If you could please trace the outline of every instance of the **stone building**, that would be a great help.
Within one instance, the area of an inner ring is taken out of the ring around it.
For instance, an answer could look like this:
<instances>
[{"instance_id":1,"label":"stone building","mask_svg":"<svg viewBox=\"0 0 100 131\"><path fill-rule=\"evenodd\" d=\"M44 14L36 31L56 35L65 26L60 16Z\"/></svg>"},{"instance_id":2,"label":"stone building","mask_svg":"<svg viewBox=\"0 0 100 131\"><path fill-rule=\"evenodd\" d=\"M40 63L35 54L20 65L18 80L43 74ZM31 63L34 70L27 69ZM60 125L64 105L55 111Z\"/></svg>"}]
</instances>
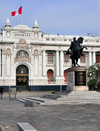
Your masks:
<instances>
[{"instance_id":1,"label":"stone building","mask_svg":"<svg viewBox=\"0 0 100 131\"><path fill-rule=\"evenodd\" d=\"M17 90L21 89L21 90L42 91L64 90L66 89L67 85L67 68L71 67L71 61L69 55L66 55L66 50L68 49L73 38L73 36L77 38L81 36L75 36L62 35L56 34L56 35L45 33L43 35L42 30L40 30L36 20L35 21L33 28L31 28L25 25L18 25L13 27L12 28L10 23L8 17L5 25L6 26L1 29L2 33L0 35L0 87L4 87L3 88L4 91L8 91L9 87L17 87ZM86 36L82 36L84 40L82 45L87 47L88 49L89 50L84 49L83 53L85 54L80 58L79 63L82 66L86 66L88 67L96 62L100 64L100 38L98 37Z\"/></svg>"}]
</instances>

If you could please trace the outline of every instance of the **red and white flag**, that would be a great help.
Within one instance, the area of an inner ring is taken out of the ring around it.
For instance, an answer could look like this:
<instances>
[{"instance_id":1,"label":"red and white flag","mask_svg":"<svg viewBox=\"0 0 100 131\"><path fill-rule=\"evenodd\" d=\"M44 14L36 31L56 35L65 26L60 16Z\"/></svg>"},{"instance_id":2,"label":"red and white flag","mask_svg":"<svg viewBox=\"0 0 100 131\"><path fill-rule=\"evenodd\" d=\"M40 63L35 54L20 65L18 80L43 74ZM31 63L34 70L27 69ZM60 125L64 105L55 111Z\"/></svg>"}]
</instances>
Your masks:
<instances>
[{"instance_id":1,"label":"red and white flag","mask_svg":"<svg viewBox=\"0 0 100 131\"><path fill-rule=\"evenodd\" d=\"M11 16L16 16L20 14L22 14L22 6L16 11L11 12Z\"/></svg>"}]
</instances>

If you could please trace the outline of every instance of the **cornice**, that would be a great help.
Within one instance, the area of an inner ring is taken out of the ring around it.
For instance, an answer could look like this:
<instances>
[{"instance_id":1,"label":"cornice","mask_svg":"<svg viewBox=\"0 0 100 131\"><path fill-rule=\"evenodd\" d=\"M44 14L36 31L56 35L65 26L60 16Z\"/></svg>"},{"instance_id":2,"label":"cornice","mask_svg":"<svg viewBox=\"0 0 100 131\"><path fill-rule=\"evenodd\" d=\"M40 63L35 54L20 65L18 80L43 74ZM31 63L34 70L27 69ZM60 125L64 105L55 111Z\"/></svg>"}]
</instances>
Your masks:
<instances>
[{"instance_id":1,"label":"cornice","mask_svg":"<svg viewBox=\"0 0 100 131\"><path fill-rule=\"evenodd\" d=\"M60 41L62 42L56 41L55 42L49 41L41 41L43 40L39 41L37 41L33 40L35 41L29 43L32 45L37 45L37 44L41 45L54 46L70 46L71 42L64 42ZM100 47L100 43L95 43L97 42L91 43L90 43L86 42L88 43L84 42L81 46L94 47Z\"/></svg>"},{"instance_id":2,"label":"cornice","mask_svg":"<svg viewBox=\"0 0 100 131\"><path fill-rule=\"evenodd\" d=\"M14 44L16 42L14 41L7 41L9 42L5 41L0 41L0 44Z\"/></svg>"},{"instance_id":3,"label":"cornice","mask_svg":"<svg viewBox=\"0 0 100 131\"><path fill-rule=\"evenodd\" d=\"M15 31L19 32L17 31L21 32L19 31L28 32L42 32L42 30L30 29L32 28L28 29L23 29L19 28L21 29L17 28L19 29L15 28L2 28L1 31Z\"/></svg>"}]
</instances>

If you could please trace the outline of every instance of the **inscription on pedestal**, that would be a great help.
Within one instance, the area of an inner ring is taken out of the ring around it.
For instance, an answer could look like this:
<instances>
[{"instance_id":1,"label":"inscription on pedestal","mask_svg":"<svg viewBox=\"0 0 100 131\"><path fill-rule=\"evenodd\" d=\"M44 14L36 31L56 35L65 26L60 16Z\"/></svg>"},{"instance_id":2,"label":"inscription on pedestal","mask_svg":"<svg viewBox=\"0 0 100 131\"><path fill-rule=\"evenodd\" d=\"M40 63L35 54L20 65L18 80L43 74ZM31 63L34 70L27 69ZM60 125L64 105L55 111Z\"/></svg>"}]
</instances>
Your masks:
<instances>
[{"instance_id":1,"label":"inscription on pedestal","mask_svg":"<svg viewBox=\"0 0 100 131\"><path fill-rule=\"evenodd\" d=\"M86 71L75 71L75 86L85 86L86 84Z\"/></svg>"}]
</instances>

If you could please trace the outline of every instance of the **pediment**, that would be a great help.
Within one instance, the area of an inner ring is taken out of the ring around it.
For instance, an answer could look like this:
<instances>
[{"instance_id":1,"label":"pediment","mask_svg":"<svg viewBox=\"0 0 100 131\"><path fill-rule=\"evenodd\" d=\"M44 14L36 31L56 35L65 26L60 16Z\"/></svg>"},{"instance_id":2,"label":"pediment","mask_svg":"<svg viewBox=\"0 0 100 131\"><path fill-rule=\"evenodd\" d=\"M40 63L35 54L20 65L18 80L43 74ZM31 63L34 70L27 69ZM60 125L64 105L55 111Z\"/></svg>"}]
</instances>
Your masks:
<instances>
[{"instance_id":1,"label":"pediment","mask_svg":"<svg viewBox=\"0 0 100 131\"><path fill-rule=\"evenodd\" d=\"M16 25L18 26L14 26L13 29L20 30L33 30L31 28L26 25Z\"/></svg>"},{"instance_id":2,"label":"pediment","mask_svg":"<svg viewBox=\"0 0 100 131\"><path fill-rule=\"evenodd\" d=\"M18 43L16 44L16 48L20 48L18 47L25 48L23 47L29 48L29 44L25 42L27 41L24 39L20 39Z\"/></svg>"}]
</instances>

